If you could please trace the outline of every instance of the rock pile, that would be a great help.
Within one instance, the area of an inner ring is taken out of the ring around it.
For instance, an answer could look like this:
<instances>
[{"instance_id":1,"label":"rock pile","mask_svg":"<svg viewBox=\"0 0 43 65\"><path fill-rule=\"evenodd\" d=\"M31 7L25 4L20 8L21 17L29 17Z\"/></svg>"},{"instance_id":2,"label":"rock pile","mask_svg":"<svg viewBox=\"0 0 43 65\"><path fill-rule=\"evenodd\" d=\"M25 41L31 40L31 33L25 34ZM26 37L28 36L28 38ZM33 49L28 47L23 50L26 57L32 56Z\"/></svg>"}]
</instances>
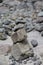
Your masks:
<instances>
[{"instance_id":1,"label":"rock pile","mask_svg":"<svg viewBox=\"0 0 43 65\"><path fill-rule=\"evenodd\" d=\"M15 61L15 58L16 60L23 60L24 61L25 58L27 60L27 57L29 57L28 59L28 64L30 65L29 63L31 63L31 65L41 65L41 63L40 60L36 60L36 61L34 60L35 62L33 62L33 59L34 59L34 52L33 52L34 51L33 48L34 48L38 46L38 42L35 40L34 39L31 41L31 43L29 42L28 41L27 38L28 36L27 36L27 33L30 33L31 31L36 31L39 32L43 38L43 0L3 0L3 3L2 0L0 0L0 40L4 41L7 40L7 36L10 36L12 38L12 41L13 41L12 51L11 51L11 54L13 55L14 58L14 61ZM29 60L32 61L32 63L31 62L29 62ZM14 65L14 63L10 65ZM24 62L23 65L26 63ZM31 57L32 55L33 57ZM31 59L29 59L31 57ZM36 57L35 58L36 59ZM40 58L39 58L40 59ZM17 64L18 64L18 63Z\"/></svg>"}]
</instances>

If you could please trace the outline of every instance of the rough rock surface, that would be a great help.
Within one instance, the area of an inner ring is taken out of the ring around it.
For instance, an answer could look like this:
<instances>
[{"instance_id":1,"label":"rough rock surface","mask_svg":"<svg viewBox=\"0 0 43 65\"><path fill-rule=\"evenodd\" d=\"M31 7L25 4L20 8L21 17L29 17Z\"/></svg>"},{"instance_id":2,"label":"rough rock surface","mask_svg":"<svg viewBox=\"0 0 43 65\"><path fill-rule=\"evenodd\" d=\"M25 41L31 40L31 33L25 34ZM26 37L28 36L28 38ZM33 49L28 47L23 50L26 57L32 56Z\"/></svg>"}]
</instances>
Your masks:
<instances>
[{"instance_id":1,"label":"rough rock surface","mask_svg":"<svg viewBox=\"0 0 43 65\"><path fill-rule=\"evenodd\" d=\"M42 62L43 62L43 50L42 52L43 48L43 0L2 0L4 1L0 0L0 55L0 59L1 61L0 60L1 65L9 65L9 64L6 64L7 63L9 63L7 62L5 62L6 60L4 62L3 58L1 58L2 57L4 56L1 56L1 54L4 55L5 55L5 54L10 52L9 48L13 45L13 42L11 38L12 34L15 33L15 28L16 30L17 31L17 30L22 28L22 25L25 26L23 28L24 28L26 32L27 34L27 38L26 36L28 43L29 41L30 45L32 40L37 40L31 43L37 47L33 47L33 50L37 56L36 58L36 55L34 60L34 56L32 59L32 57L25 60L21 63L20 63L21 64L19 65L23 64L21 65L43 65L43 64L41 64L41 62L40 62L41 59ZM23 35L24 35L24 34L23 30L24 31L23 29L22 33L23 34L21 35L20 36L21 32L20 34L20 29L17 33L18 33L18 35L18 38L15 38L18 39L20 42L21 38L23 39L24 37L25 36L22 37L22 35ZM10 65L18 65L20 64L18 63L17 61L16 64L15 63L15 59L13 59L9 61L8 59L8 61L10 62L11 61L14 61L12 62L11 62ZM39 56L39 59L38 57L39 60L35 59ZM38 42L38 46L36 46L37 44ZM15 41L19 42L17 40ZM16 34L15 36L17 36ZM5 58L7 59L9 58ZM4 63L2 63L3 61ZM8 55L9 57L9 54Z\"/></svg>"}]
</instances>

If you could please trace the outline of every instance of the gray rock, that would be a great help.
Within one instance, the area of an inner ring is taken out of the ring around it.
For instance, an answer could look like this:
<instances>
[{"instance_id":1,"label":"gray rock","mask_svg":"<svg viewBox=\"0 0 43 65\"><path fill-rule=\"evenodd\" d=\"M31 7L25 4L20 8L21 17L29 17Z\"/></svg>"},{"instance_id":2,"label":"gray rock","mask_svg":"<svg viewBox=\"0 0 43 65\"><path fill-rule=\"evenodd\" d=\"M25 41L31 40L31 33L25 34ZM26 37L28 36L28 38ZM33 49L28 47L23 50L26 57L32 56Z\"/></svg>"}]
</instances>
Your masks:
<instances>
[{"instance_id":1,"label":"gray rock","mask_svg":"<svg viewBox=\"0 0 43 65\"><path fill-rule=\"evenodd\" d=\"M23 40L27 37L26 32L24 28L22 28L16 31L17 32L12 33L11 37L13 41L13 43L19 42Z\"/></svg>"},{"instance_id":2,"label":"gray rock","mask_svg":"<svg viewBox=\"0 0 43 65\"><path fill-rule=\"evenodd\" d=\"M17 19L15 23L18 24L25 24L25 21Z\"/></svg>"},{"instance_id":3,"label":"gray rock","mask_svg":"<svg viewBox=\"0 0 43 65\"><path fill-rule=\"evenodd\" d=\"M26 23L25 26L26 31L29 32L33 30L34 28L34 26L30 23Z\"/></svg>"},{"instance_id":4,"label":"gray rock","mask_svg":"<svg viewBox=\"0 0 43 65\"><path fill-rule=\"evenodd\" d=\"M41 36L43 36L43 30L41 33Z\"/></svg>"},{"instance_id":5,"label":"gray rock","mask_svg":"<svg viewBox=\"0 0 43 65\"><path fill-rule=\"evenodd\" d=\"M39 12L38 15L39 17L43 17L43 12Z\"/></svg>"},{"instance_id":6,"label":"gray rock","mask_svg":"<svg viewBox=\"0 0 43 65\"><path fill-rule=\"evenodd\" d=\"M35 30L39 31L39 32L43 31L43 25L41 24L36 24L35 26Z\"/></svg>"},{"instance_id":7,"label":"gray rock","mask_svg":"<svg viewBox=\"0 0 43 65\"><path fill-rule=\"evenodd\" d=\"M36 47L38 44L39 43L35 40L32 40L31 43L33 47Z\"/></svg>"},{"instance_id":8,"label":"gray rock","mask_svg":"<svg viewBox=\"0 0 43 65\"><path fill-rule=\"evenodd\" d=\"M11 52L15 59L18 60L24 60L25 58L33 56L34 54L32 50L32 48L30 44L26 43L28 41L25 40L20 43L17 43L13 45L12 50L12 52ZM31 47L31 51L30 49ZM17 50L14 50L15 49Z\"/></svg>"},{"instance_id":9,"label":"gray rock","mask_svg":"<svg viewBox=\"0 0 43 65\"><path fill-rule=\"evenodd\" d=\"M33 20L33 23L43 23L43 17L39 17L35 20Z\"/></svg>"},{"instance_id":10,"label":"gray rock","mask_svg":"<svg viewBox=\"0 0 43 65\"><path fill-rule=\"evenodd\" d=\"M9 13L9 9L5 7L0 7L0 13L3 14Z\"/></svg>"},{"instance_id":11,"label":"gray rock","mask_svg":"<svg viewBox=\"0 0 43 65\"><path fill-rule=\"evenodd\" d=\"M4 2L2 1L4 0L0 0L0 3Z\"/></svg>"},{"instance_id":12,"label":"gray rock","mask_svg":"<svg viewBox=\"0 0 43 65\"><path fill-rule=\"evenodd\" d=\"M41 11L43 8L43 1L36 1L34 5L36 9L37 10Z\"/></svg>"},{"instance_id":13,"label":"gray rock","mask_svg":"<svg viewBox=\"0 0 43 65\"><path fill-rule=\"evenodd\" d=\"M11 30L16 31L20 29L24 28L24 25L23 24L19 24L17 25Z\"/></svg>"},{"instance_id":14,"label":"gray rock","mask_svg":"<svg viewBox=\"0 0 43 65\"><path fill-rule=\"evenodd\" d=\"M37 61L35 61L37 62L33 64L35 65L41 65L43 63L39 60Z\"/></svg>"},{"instance_id":15,"label":"gray rock","mask_svg":"<svg viewBox=\"0 0 43 65\"><path fill-rule=\"evenodd\" d=\"M8 25L12 22L7 20L3 22L4 25Z\"/></svg>"},{"instance_id":16,"label":"gray rock","mask_svg":"<svg viewBox=\"0 0 43 65\"><path fill-rule=\"evenodd\" d=\"M6 40L7 38L6 34L5 33L5 29L4 28L0 28L0 40Z\"/></svg>"}]
</instances>

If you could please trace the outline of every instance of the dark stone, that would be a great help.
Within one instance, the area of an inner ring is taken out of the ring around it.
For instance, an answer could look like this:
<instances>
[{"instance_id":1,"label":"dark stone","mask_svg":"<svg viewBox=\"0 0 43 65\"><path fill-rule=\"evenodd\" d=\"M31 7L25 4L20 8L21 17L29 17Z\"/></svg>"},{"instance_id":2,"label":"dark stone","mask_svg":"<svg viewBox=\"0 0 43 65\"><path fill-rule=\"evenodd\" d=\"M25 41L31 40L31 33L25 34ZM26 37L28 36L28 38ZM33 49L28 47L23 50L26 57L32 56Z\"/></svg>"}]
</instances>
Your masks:
<instances>
[{"instance_id":1,"label":"dark stone","mask_svg":"<svg viewBox=\"0 0 43 65\"><path fill-rule=\"evenodd\" d=\"M39 32L43 31L43 25L41 24L36 24L35 26L35 30L39 31Z\"/></svg>"},{"instance_id":2,"label":"dark stone","mask_svg":"<svg viewBox=\"0 0 43 65\"><path fill-rule=\"evenodd\" d=\"M32 61L36 61L40 59L39 56L38 58L36 54L32 59Z\"/></svg>"},{"instance_id":3,"label":"dark stone","mask_svg":"<svg viewBox=\"0 0 43 65\"><path fill-rule=\"evenodd\" d=\"M32 40L31 43L33 47L36 47L38 44L39 43L35 40Z\"/></svg>"},{"instance_id":4,"label":"dark stone","mask_svg":"<svg viewBox=\"0 0 43 65\"><path fill-rule=\"evenodd\" d=\"M14 23L19 24L25 24L25 22L21 20L16 20L16 22Z\"/></svg>"},{"instance_id":5,"label":"dark stone","mask_svg":"<svg viewBox=\"0 0 43 65\"><path fill-rule=\"evenodd\" d=\"M5 25L8 25L12 22L10 21L6 21L2 23Z\"/></svg>"},{"instance_id":6,"label":"dark stone","mask_svg":"<svg viewBox=\"0 0 43 65\"><path fill-rule=\"evenodd\" d=\"M4 2L2 1L4 0L0 0L0 3Z\"/></svg>"},{"instance_id":7,"label":"dark stone","mask_svg":"<svg viewBox=\"0 0 43 65\"><path fill-rule=\"evenodd\" d=\"M43 36L43 30L41 33L41 36Z\"/></svg>"},{"instance_id":8,"label":"dark stone","mask_svg":"<svg viewBox=\"0 0 43 65\"><path fill-rule=\"evenodd\" d=\"M34 27L31 23L27 23L25 26L26 31L29 32L33 30L34 28Z\"/></svg>"}]
</instances>

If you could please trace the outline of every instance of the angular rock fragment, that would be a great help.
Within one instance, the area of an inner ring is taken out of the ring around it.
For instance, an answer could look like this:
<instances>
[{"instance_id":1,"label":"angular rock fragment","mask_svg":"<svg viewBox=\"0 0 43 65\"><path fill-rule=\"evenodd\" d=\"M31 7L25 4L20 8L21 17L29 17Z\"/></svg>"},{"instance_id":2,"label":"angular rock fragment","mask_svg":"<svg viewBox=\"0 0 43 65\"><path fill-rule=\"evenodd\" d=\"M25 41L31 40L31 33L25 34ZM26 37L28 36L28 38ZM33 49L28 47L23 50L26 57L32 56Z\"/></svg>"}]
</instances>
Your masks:
<instances>
[{"instance_id":1,"label":"angular rock fragment","mask_svg":"<svg viewBox=\"0 0 43 65\"><path fill-rule=\"evenodd\" d=\"M24 29L20 29L16 32L12 33L11 37L14 43L19 42L23 40L27 37L25 29L23 28Z\"/></svg>"}]
</instances>

